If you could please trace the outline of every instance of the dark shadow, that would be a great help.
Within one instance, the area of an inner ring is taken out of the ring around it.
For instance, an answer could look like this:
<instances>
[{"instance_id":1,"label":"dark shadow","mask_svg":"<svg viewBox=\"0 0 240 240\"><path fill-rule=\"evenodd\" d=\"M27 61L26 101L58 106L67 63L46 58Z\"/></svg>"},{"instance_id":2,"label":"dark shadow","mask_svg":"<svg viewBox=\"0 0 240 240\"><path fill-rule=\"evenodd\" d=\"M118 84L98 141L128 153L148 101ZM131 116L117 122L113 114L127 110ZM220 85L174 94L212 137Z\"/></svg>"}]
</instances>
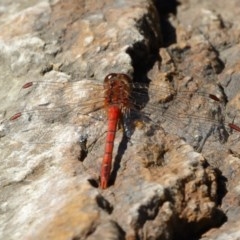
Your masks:
<instances>
[{"instance_id":1,"label":"dark shadow","mask_svg":"<svg viewBox=\"0 0 240 240\"><path fill-rule=\"evenodd\" d=\"M160 22L162 37L162 47L167 47L172 44L175 43L176 43L176 33L175 29L171 24L168 19L170 14L173 15L177 15L177 8L180 4L178 1L174 0L167 0L169 1L163 0L157 0L156 2L155 0L155 5L158 11Z\"/></svg>"},{"instance_id":2,"label":"dark shadow","mask_svg":"<svg viewBox=\"0 0 240 240\"><path fill-rule=\"evenodd\" d=\"M167 47L175 43L176 43L176 33L175 29L168 20L168 19L165 18L161 18L161 26L163 34L162 35L162 47Z\"/></svg>"},{"instance_id":3,"label":"dark shadow","mask_svg":"<svg viewBox=\"0 0 240 240\"><path fill-rule=\"evenodd\" d=\"M113 206L102 196L101 195L97 195L96 198L97 205L102 209L104 210L109 214L111 214L113 210Z\"/></svg>"},{"instance_id":4,"label":"dark shadow","mask_svg":"<svg viewBox=\"0 0 240 240\"><path fill-rule=\"evenodd\" d=\"M87 180L92 187L97 188L99 187L99 181L95 179L91 178Z\"/></svg>"},{"instance_id":5,"label":"dark shadow","mask_svg":"<svg viewBox=\"0 0 240 240\"><path fill-rule=\"evenodd\" d=\"M110 186L114 185L114 183L116 179L118 170L120 169L120 165L122 157L125 152L127 148L127 145L129 141L129 138L125 135L127 134L123 134L123 136L120 143L118 147L117 154L115 158L115 160L113 166L112 171L110 176L109 185Z\"/></svg>"},{"instance_id":6,"label":"dark shadow","mask_svg":"<svg viewBox=\"0 0 240 240\"><path fill-rule=\"evenodd\" d=\"M228 191L227 190L227 183L228 179L224 176L223 176L221 171L220 170L215 168L216 169L214 169L217 176L217 184L218 182L217 187L218 185L217 192L217 196L216 203L219 205L223 204L222 203L223 198L224 198Z\"/></svg>"},{"instance_id":7,"label":"dark shadow","mask_svg":"<svg viewBox=\"0 0 240 240\"><path fill-rule=\"evenodd\" d=\"M181 3L175 0L167 0L169 1L163 0L156 0L155 3L156 6L158 10L159 14L159 15L167 17L170 14L177 15L177 8L180 4Z\"/></svg>"},{"instance_id":8,"label":"dark shadow","mask_svg":"<svg viewBox=\"0 0 240 240\"><path fill-rule=\"evenodd\" d=\"M132 60L132 65L134 69L133 76L133 82L145 82L148 80L147 75L148 71L152 68L155 62L159 60L159 56L158 51L159 47L156 42L152 44L152 49L148 49L148 48L144 42L136 42L130 47L125 51L130 55L130 56Z\"/></svg>"},{"instance_id":9,"label":"dark shadow","mask_svg":"<svg viewBox=\"0 0 240 240\"><path fill-rule=\"evenodd\" d=\"M87 136L80 136L78 143L80 147L80 152L78 158L79 161L83 162L85 158L86 158L88 154L87 143Z\"/></svg>"}]
</instances>

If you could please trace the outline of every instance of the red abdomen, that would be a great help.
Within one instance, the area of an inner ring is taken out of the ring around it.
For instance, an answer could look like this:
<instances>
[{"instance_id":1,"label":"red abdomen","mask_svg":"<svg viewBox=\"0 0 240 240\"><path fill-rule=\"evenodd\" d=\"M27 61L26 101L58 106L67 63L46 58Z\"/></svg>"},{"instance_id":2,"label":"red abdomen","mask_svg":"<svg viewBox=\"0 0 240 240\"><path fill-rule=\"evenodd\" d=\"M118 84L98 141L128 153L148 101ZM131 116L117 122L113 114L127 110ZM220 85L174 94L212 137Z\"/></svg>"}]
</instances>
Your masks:
<instances>
[{"instance_id":1,"label":"red abdomen","mask_svg":"<svg viewBox=\"0 0 240 240\"><path fill-rule=\"evenodd\" d=\"M101 167L101 176L100 185L102 189L103 189L107 188L111 170L112 162L112 156L116 131L118 120L120 119L121 111L119 107L117 106L110 106L108 109L108 127L106 139L105 148L103 159Z\"/></svg>"}]
</instances>

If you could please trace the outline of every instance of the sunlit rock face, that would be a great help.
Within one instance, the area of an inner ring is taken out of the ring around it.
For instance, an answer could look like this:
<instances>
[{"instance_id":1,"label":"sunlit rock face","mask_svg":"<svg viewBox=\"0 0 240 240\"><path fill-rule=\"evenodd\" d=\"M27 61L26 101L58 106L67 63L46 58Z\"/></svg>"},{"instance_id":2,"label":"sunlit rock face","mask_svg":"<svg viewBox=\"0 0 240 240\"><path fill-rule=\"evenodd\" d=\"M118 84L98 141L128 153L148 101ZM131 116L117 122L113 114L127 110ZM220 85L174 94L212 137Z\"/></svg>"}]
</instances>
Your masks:
<instances>
[{"instance_id":1,"label":"sunlit rock face","mask_svg":"<svg viewBox=\"0 0 240 240\"><path fill-rule=\"evenodd\" d=\"M120 1L85 1L81 0L61 1L18 1L11 3L3 0L0 4L0 124L0 239L169 239L239 239L239 211L240 131L240 127L239 40L240 33L238 0L232 0L226 5L225 1L170 1L167 5L157 1ZM123 112L114 143L112 169L108 189L102 190L99 186L100 168L104 152L107 127L107 108L104 104L104 77L110 73L127 73L132 80L130 104L131 111L126 120ZM129 137L124 136L124 129L130 132Z\"/></svg>"}]
</instances>

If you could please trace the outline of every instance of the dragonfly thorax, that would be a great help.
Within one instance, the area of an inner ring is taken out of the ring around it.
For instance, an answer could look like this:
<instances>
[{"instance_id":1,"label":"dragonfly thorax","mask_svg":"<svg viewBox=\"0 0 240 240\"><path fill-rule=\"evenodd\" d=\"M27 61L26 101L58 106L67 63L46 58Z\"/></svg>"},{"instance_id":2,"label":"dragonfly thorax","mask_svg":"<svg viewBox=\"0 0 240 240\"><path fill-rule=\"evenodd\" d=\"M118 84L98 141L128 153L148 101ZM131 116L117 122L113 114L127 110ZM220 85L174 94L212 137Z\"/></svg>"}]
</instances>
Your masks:
<instances>
[{"instance_id":1,"label":"dragonfly thorax","mask_svg":"<svg viewBox=\"0 0 240 240\"><path fill-rule=\"evenodd\" d=\"M111 73L105 77L104 84L105 93L104 97L105 101L105 107L107 108L110 106L116 105L121 109L129 109L130 107L130 102L131 84L131 80L129 76L125 74L115 73Z\"/></svg>"}]
</instances>

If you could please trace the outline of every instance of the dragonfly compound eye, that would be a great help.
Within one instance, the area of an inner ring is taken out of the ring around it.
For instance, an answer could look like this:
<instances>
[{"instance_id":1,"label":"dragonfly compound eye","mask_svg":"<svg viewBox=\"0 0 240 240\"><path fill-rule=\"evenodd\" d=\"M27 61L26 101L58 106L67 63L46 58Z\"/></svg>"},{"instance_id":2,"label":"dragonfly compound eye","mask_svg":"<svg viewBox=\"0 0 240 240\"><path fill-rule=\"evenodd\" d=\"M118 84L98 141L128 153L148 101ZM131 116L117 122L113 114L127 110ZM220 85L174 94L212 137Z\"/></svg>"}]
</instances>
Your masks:
<instances>
[{"instance_id":1,"label":"dragonfly compound eye","mask_svg":"<svg viewBox=\"0 0 240 240\"><path fill-rule=\"evenodd\" d=\"M115 73L111 73L109 74L104 78L107 80L109 80L117 76L117 74Z\"/></svg>"}]
</instances>

